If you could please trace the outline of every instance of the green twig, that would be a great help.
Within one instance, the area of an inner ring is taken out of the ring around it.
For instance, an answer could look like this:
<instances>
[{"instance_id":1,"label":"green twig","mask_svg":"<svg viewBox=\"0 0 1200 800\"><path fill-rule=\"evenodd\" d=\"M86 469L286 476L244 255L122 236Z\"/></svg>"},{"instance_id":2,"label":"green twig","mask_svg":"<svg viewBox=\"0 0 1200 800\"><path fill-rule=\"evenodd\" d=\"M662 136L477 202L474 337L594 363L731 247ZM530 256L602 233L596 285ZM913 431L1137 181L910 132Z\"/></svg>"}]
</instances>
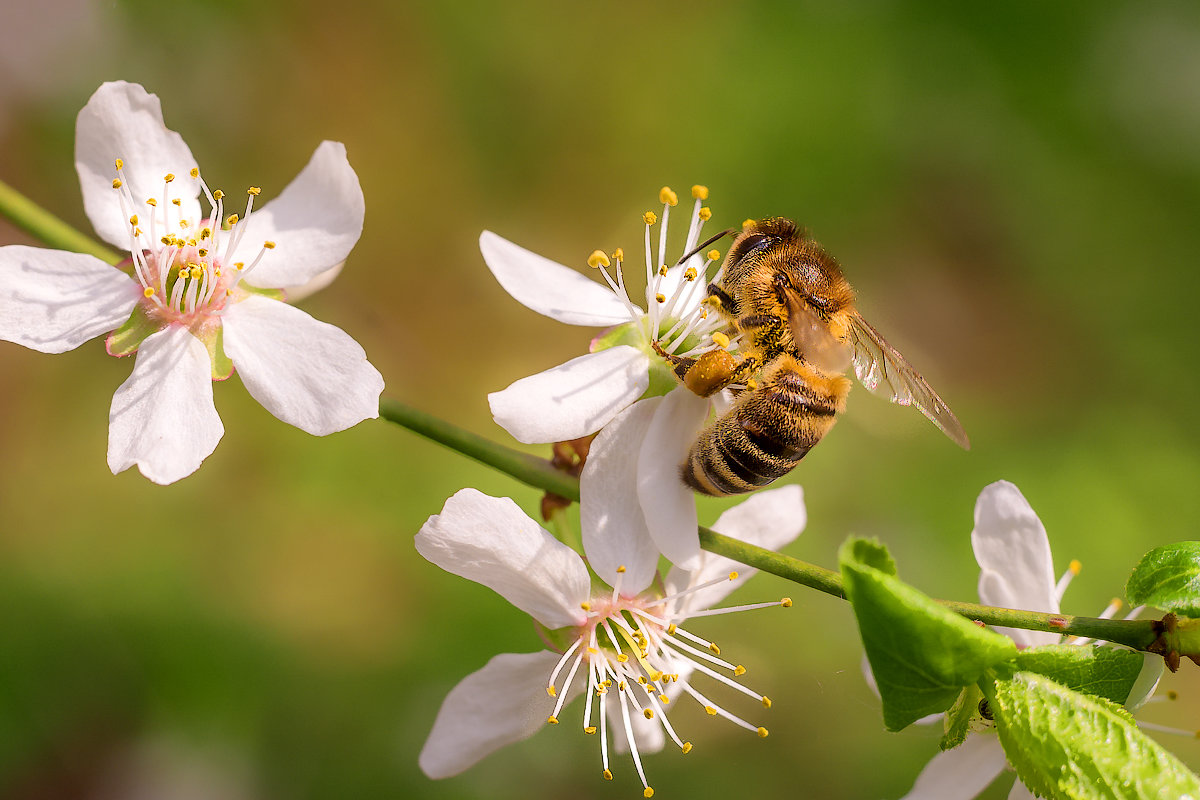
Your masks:
<instances>
[{"instance_id":1,"label":"green twig","mask_svg":"<svg viewBox=\"0 0 1200 800\"><path fill-rule=\"evenodd\" d=\"M124 257L87 236L44 209L0 180L0 214L50 247L92 255L114 266Z\"/></svg>"}]
</instances>

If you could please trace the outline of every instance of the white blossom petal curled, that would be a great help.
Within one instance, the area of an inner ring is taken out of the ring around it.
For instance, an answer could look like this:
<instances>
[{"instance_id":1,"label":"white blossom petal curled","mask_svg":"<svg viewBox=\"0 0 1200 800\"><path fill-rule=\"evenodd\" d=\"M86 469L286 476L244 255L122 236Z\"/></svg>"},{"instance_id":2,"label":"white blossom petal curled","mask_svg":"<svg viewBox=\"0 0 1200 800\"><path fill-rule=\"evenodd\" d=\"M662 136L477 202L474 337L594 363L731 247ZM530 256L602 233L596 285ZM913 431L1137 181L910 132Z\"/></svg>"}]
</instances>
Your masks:
<instances>
[{"instance_id":1,"label":"white blossom petal curled","mask_svg":"<svg viewBox=\"0 0 1200 800\"><path fill-rule=\"evenodd\" d=\"M196 222L200 212L199 202L200 183L188 173L196 164L190 150L180 135L164 126L160 100L139 85L119 81L102 84L77 117L75 157L86 213L96 231L104 240L121 249L128 250L130 238L128 220L129 213L158 214L158 230L167 231L166 217L168 213ZM124 182L139 208L135 210L124 209L114 201L113 184L114 166L117 159L124 159ZM166 175L172 175L169 198L181 200L178 208L168 204L163 196ZM162 200L156 210L139 205L152 196Z\"/></svg>"},{"instance_id":2,"label":"white blossom petal curled","mask_svg":"<svg viewBox=\"0 0 1200 800\"><path fill-rule=\"evenodd\" d=\"M303 170L279 195L249 216L241 240L256 249L265 241L275 242L275 248L264 253L248 280L252 285L267 288L283 288L302 285L345 259L361 235L364 216L364 199L358 178L348 161L344 144L325 140L320 144Z\"/></svg>"},{"instance_id":3,"label":"white blossom petal curled","mask_svg":"<svg viewBox=\"0 0 1200 800\"><path fill-rule=\"evenodd\" d=\"M0 248L0 338L45 353L60 353L72 350L88 340L117 328L129 317L141 296L140 287L128 276L93 256L17 245Z\"/></svg>"},{"instance_id":4,"label":"white blossom petal curled","mask_svg":"<svg viewBox=\"0 0 1200 800\"><path fill-rule=\"evenodd\" d=\"M192 474L215 448L225 431L213 403L210 361L206 347L185 328L171 326L148 337L140 346L132 374L116 391L111 405L108 456L109 468L116 474L136 464L143 475L155 483L168 484Z\"/></svg>"},{"instance_id":5,"label":"white blossom petal curled","mask_svg":"<svg viewBox=\"0 0 1200 800\"><path fill-rule=\"evenodd\" d=\"M590 591L590 580L585 564L575 551L560 542L530 518L510 498L494 498L468 487L449 497L440 515L431 516L416 536L416 548L423 557L445 570L489 587L550 629L583 623L585 615L579 604L587 601Z\"/></svg>"},{"instance_id":6,"label":"white blossom petal curled","mask_svg":"<svg viewBox=\"0 0 1200 800\"><path fill-rule=\"evenodd\" d=\"M807 519L803 490L798 484L757 492L743 502L725 511L711 527L715 531L739 540L771 550L778 550L795 540L805 528ZM735 581L724 581L688 594L676 612L685 615L693 609L713 608L759 570L721 556L702 550L696 570L690 572L676 567L669 572L666 581L667 592L678 591L689 585L699 585L715 580L732 572L739 573Z\"/></svg>"},{"instance_id":7,"label":"white blossom petal curled","mask_svg":"<svg viewBox=\"0 0 1200 800\"><path fill-rule=\"evenodd\" d=\"M419 766L428 777L435 779L450 777L467 769L501 747L527 738L543 727L557 700L546 693L546 678L559 659L558 654L546 650L527 654L501 654L494 657L481 669L467 676L447 695L439 711L432 730L419 756ZM572 687L571 696L577 695L580 689Z\"/></svg>"},{"instance_id":8,"label":"white blossom petal curled","mask_svg":"<svg viewBox=\"0 0 1200 800\"><path fill-rule=\"evenodd\" d=\"M503 288L516 300L532 310L566 324L586 326L606 327L631 321L632 315L629 309L610 289L574 270L525 249L489 231L484 231L480 238L480 248L486 264Z\"/></svg>"},{"instance_id":9,"label":"white blossom petal curled","mask_svg":"<svg viewBox=\"0 0 1200 800\"><path fill-rule=\"evenodd\" d=\"M637 472L638 480L638 498L644 512L647 526L658 548L667 559L682 569L694 569L699 561L700 553L695 502L692 491L682 482L678 470L709 412L709 403L681 385L668 393L656 410L639 452Z\"/></svg>"},{"instance_id":10,"label":"white blossom petal curled","mask_svg":"<svg viewBox=\"0 0 1200 800\"><path fill-rule=\"evenodd\" d=\"M549 370L518 380L505 389L487 396L494 420L519 441L526 443L541 443L571 440L596 432L644 393L649 385L648 358L636 348L622 345L575 358Z\"/></svg>"},{"instance_id":11,"label":"white blossom petal curled","mask_svg":"<svg viewBox=\"0 0 1200 800\"><path fill-rule=\"evenodd\" d=\"M992 783L1005 768L1007 761L998 738L988 735L973 735L956 748L938 753L921 772L911 790L901 800L970 800Z\"/></svg>"},{"instance_id":12,"label":"white blossom petal curled","mask_svg":"<svg viewBox=\"0 0 1200 800\"><path fill-rule=\"evenodd\" d=\"M1060 609L1051 553L1045 529L1034 511L1015 485L1005 481L998 481L984 488L977 501L975 511L975 526L971 536L976 559L980 566L979 595L982 603L1001 607L1055 613ZM1060 637L1051 633L996 627L998 631L1024 646L1056 643Z\"/></svg>"},{"instance_id":13,"label":"white blossom petal curled","mask_svg":"<svg viewBox=\"0 0 1200 800\"><path fill-rule=\"evenodd\" d=\"M620 584L623 592L637 594L649 586L656 576L659 553L651 537L640 505L630 499L636 496L639 446L662 398L649 398L635 403L603 428L592 443L580 480L580 516L583 544L592 570L610 585L615 585L620 567L626 568Z\"/></svg>"},{"instance_id":14,"label":"white blossom petal curled","mask_svg":"<svg viewBox=\"0 0 1200 800\"><path fill-rule=\"evenodd\" d=\"M383 376L368 362L362 347L338 327L316 320L297 308L262 296L252 295L230 307L224 317L224 347L251 395L277 418L315 435L324 435L348 428L363 420L378 417L378 399L383 389Z\"/></svg>"}]
</instances>

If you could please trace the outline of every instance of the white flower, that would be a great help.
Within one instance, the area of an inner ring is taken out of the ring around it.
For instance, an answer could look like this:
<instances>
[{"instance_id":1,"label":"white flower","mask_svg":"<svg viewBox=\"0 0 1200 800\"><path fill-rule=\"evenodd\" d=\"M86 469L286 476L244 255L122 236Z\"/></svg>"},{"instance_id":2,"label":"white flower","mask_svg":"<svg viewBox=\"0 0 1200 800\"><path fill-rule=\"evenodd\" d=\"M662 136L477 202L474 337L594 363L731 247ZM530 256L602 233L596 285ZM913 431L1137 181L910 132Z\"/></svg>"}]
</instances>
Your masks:
<instances>
[{"instance_id":1,"label":"white flower","mask_svg":"<svg viewBox=\"0 0 1200 800\"><path fill-rule=\"evenodd\" d=\"M602 775L610 780L609 734L619 749L628 748L647 797L651 794L640 754L660 749L668 738L685 753L692 749L667 720L664 709L680 694L690 695L708 711L762 736L766 731L717 705L692 685L696 672L769 706L768 699L733 680L746 670L721 658L717 646L679 627L684 619L722 611L706 611L755 571L705 552L693 573L672 568L661 591L653 587L657 554L634 544L631 534L598 550L595 542L585 543L590 566L612 589L593 582L583 559L524 514L511 500L494 498L466 488L449 499L441 513L430 518L415 538L418 551L437 566L490 587L539 622L550 649L528 654L501 654L459 683L446 697L419 759L422 770L433 779L454 776L501 747L531 736L544 722L557 723L564 704L583 692L588 697L579 726L587 734L599 733ZM801 488L791 486L758 494L722 515L714 527L732 536L774 549L788 543L800 533L806 521ZM776 602L744 607L748 609L782 604Z\"/></svg>"},{"instance_id":2,"label":"white flower","mask_svg":"<svg viewBox=\"0 0 1200 800\"><path fill-rule=\"evenodd\" d=\"M226 195L207 187L183 138L164 126L159 99L136 84L119 82L102 84L77 117L76 162L86 211L100 237L131 254L121 270L92 256L15 245L0 248L0 338L46 353L63 353L107 332L110 355L138 354L131 377L115 392L110 412L108 463L114 474L136 464L145 477L164 485L191 474L215 448L224 431L213 402L211 381L228 378L235 368L249 392L276 417L314 435L325 435L377 416L383 381L358 344L344 332L282 302L285 289L303 296L334 276L361 234L364 206L360 185L340 143L322 142L303 171L277 198L254 211L258 187L249 188L244 208L226 217ZM211 208L205 216L199 200L202 192Z\"/></svg>"},{"instance_id":3,"label":"white flower","mask_svg":"<svg viewBox=\"0 0 1200 800\"><path fill-rule=\"evenodd\" d=\"M693 355L718 346L711 336L723 323L703 302L709 280L706 273L720 253L693 254L683 265L666 257L668 222L678 197L666 186L659 192L663 207L661 222L653 211L644 214L646 279L645 310L630 299L625 283L623 251L613 252L614 274L609 274L610 258L598 250L587 261L606 281L601 285L574 270L537 255L485 230L479 242L485 261L504 289L530 309L570 325L611 328L592 342L591 352L488 395L495 421L522 443L567 441L604 429L596 444L617 434L610 424L624 413L621 442L608 445L625 464L611 473L631 477L631 492L620 494L622 504L627 497L638 496L646 520L632 523L648 529L659 550L677 565L691 566L700 555L693 496L679 478L678 468L715 403L720 411L729 403L727 394L702 399L678 384L665 359L653 351L656 343L673 355ZM694 186L694 205L680 258L695 249L710 211L702 204L709 194L706 187ZM589 471L584 471L582 492L590 496ZM660 225L656 251L651 229Z\"/></svg>"},{"instance_id":4,"label":"white flower","mask_svg":"<svg viewBox=\"0 0 1200 800\"><path fill-rule=\"evenodd\" d=\"M972 546L981 570L978 589L981 603L998 607L1058 613L1063 593L1080 566L1077 561L1056 581L1048 538L1038 517L1016 486L1003 480L986 486L976 502ZM986 732L969 736L961 746L937 754L923 769L905 800L969 800L984 790L1006 769L1007 761L998 738ZM1162 672L1162 658L1149 657L1125 704L1132 711L1140 707L1153 691ZM997 631L1010 637L1021 648L1061 643L1063 637L1049 632L997 627ZM1008 796L1010 800L1026 800L1035 796L1018 780ZM1109 618L1120 606L1115 602L1100 616ZM1068 637L1068 644L1086 644L1089 640Z\"/></svg>"}]
</instances>

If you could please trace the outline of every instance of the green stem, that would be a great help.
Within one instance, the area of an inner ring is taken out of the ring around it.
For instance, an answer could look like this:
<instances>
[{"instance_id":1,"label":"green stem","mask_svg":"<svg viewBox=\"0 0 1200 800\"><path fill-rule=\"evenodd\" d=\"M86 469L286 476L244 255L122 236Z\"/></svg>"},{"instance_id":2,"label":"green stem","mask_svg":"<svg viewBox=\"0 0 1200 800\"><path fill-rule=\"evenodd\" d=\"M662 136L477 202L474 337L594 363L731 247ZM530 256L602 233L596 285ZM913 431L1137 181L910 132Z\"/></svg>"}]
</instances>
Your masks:
<instances>
[{"instance_id":1,"label":"green stem","mask_svg":"<svg viewBox=\"0 0 1200 800\"><path fill-rule=\"evenodd\" d=\"M38 205L0 180L0 216L4 216L21 228L49 246L68 251L88 254L114 265L120 262L123 256L115 252L74 228Z\"/></svg>"},{"instance_id":2,"label":"green stem","mask_svg":"<svg viewBox=\"0 0 1200 800\"><path fill-rule=\"evenodd\" d=\"M547 461L496 443L392 399L383 399L379 408L382 417L508 474L527 484L572 500L579 500L579 480L553 468ZM967 618L988 624L1099 639L1126 645L1144 651L1157 637L1152 620L1114 620L1008 609L961 602L938 600L942 605ZM841 576L838 572L735 539L701 526L699 533L701 547L708 551L839 598L845 598Z\"/></svg>"}]
</instances>

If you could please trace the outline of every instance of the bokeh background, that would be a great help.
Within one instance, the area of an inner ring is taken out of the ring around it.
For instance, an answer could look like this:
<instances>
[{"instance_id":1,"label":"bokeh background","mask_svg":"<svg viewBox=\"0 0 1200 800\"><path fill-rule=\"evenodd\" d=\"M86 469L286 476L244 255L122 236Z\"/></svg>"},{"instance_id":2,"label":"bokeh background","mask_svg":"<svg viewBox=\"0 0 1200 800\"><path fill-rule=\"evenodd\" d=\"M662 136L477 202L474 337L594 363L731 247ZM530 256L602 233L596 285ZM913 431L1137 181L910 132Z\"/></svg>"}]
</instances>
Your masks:
<instances>
[{"instance_id":1,"label":"bokeh background","mask_svg":"<svg viewBox=\"0 0 1200 800\"><path fill-rule=\"evenodd\" d=\"M878 535L890 545L906 578L936 596L973 600L977 570L968 547L974 497L987 482L1014 480L1044 519L1059 567L1084 562L1064 610L1095 614L1122 591L1129 569L1150 546L1195 537L1200 514L1196 308L1200 238L1200 7L1186 3L1013 2L993 7L951 2L503 3L138 0L0 0L0 178L86 231L72 160L74 116L103 79L135 80L161 96L168 125L183 134L213 185L281 191L322 138L345 141L367 197L366 229L341 278L304 307L356 336L387 380L389 394L499 440L484 394L581 353L594 331L565 328L511 301L483 268L476 239L484 227L581 269L592 248L636 247L660 186L710 185L715 227L770 213L798 218L843 262L865 312L951 402L973 439L964 454L915 414L855 391L840 425L791 477L807 489L809 529L788 552L830 566L845 535ZM641 789L627 760L603 783L595 743L563 727L542 732L452 780L429 782L415 761L444 693L495 653L540 647L529 621L494 595L426 564L410 544L421 523L464 485L511 497L535 513L538 493L382 421L318 440L276 421L234 379L215 388L227 436L196 475L166 488L105 467L106 409L132 364L105 357L101 341L53 358L0 342L0 798L111 798L636 797ZM887 734L860 674L858 637L846 605L764 575L740 592L745 601L792 593L793 610L704 623L774 700L765 741L681 707L675 722L698 746L688 758L666 752L647 761L658 796L900 797L936 747L936 730ZM1200 713L1200 670L1190 666L1164 682L1180 699L1148 708L1143 718L1193 728ZM1200 744L1171 737L1165 742L1196 769ZM714 520L723 504L701 500L701 520ZM0 222L0 243L30 241ZM1005 797L1010 777L986 796Z\"/></svg>"}]
</instances>

